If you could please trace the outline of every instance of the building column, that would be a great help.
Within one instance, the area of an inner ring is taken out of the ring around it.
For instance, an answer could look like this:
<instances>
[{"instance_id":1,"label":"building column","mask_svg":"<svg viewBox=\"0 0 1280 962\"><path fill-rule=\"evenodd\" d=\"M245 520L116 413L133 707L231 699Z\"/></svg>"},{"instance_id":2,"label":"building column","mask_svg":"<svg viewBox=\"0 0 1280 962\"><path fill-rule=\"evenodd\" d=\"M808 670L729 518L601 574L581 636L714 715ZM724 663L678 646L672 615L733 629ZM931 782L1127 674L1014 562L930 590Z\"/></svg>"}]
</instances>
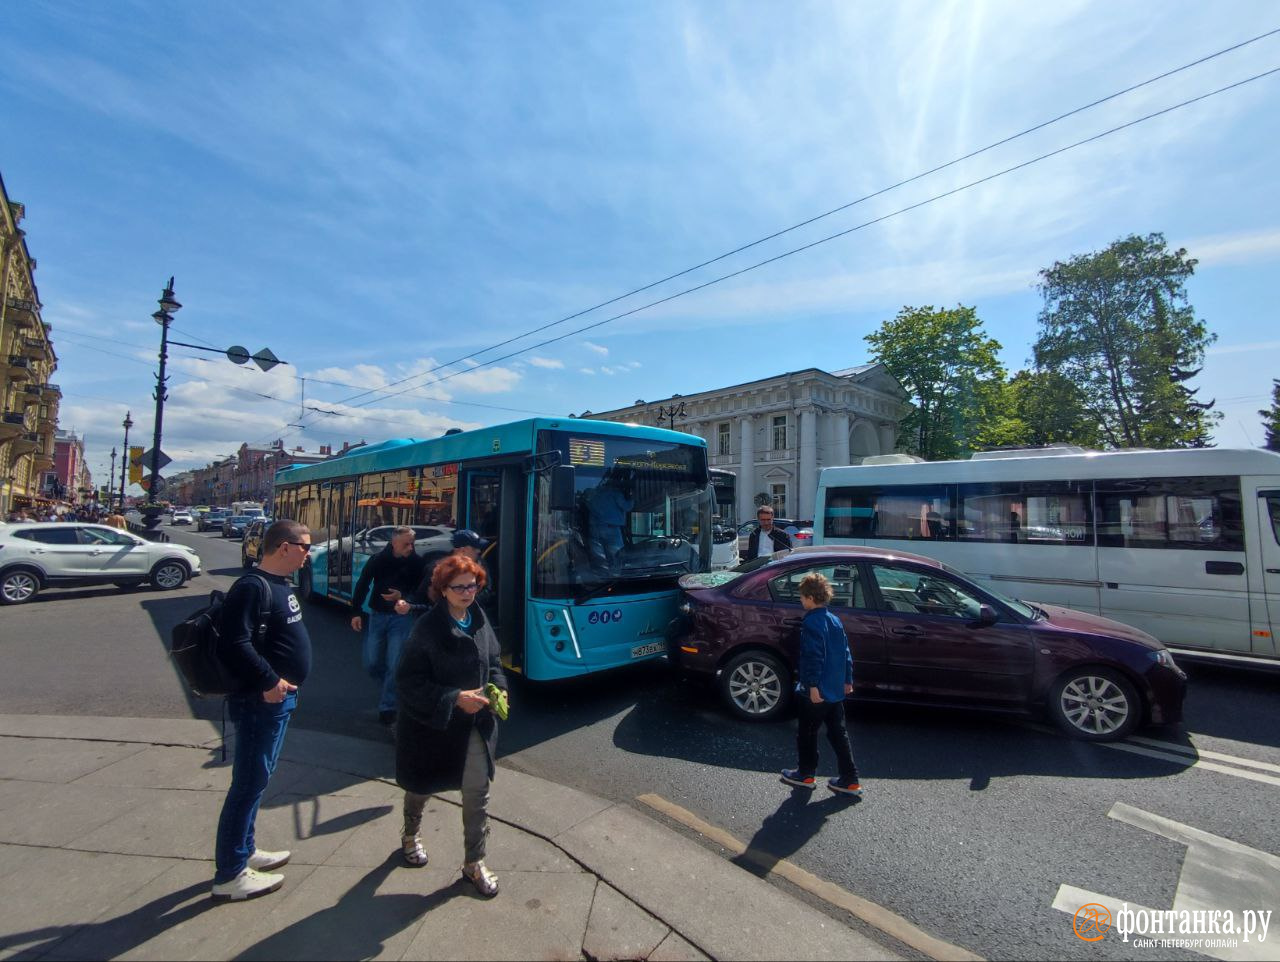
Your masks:
<instances>
[{"instance_id":1,"label":"building column","mask_svg":"<svg viewBox=\"0 0 1280 962\"><path fill-rule=\"evenodd\" d=\"M831 465L842 466L850 464L850 419L848 413L837 413L832 415L832 419L834 434L834 444L831 458L827 463Z\"/></svg>"},{"instance_id":2,"label":"building column","mask_svg":"<svg viewBox=\"0 0 1280 962\"><path fill-rule=\"evenodd\" d=\"M897 429L895 424L889 423L885 423L878 426L880 442L881 453L886 454L893 453L896 449L896 445Z\"/></svg>"},{"instance_id":3,"label":"building column","mask_svg":"<svg viewBox=\"0 0 1280 962\"><path fill-rule=\"evenodd\" d=\"M816 498L817 476L817 432L816 428L817 412L812 407L799 410L799 444L797 454L797 474L799 489L796 496L796 520L812 518Z\"/></svg>"},{"instance_id":4,"label":"building column","mask_svg":"<svg viewBox=\"0 0 1280 962\"><path fill-rule=\"evenodd\" d=\"M740 524L754 516L755 478L755 415L743 414L739 420L740 440L740 469L738 473L737 491L738 515L736 522Z\"/></svg>"}]
</instances>

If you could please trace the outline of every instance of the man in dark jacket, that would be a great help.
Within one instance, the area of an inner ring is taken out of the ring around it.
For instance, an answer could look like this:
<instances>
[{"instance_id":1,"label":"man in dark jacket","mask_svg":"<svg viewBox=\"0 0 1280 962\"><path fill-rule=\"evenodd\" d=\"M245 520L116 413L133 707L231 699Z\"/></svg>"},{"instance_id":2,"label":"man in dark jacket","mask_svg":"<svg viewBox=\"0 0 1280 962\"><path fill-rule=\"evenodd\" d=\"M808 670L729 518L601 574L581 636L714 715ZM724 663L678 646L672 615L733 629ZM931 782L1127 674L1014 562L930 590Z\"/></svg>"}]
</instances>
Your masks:
<instances>
[{"instance_id":1,"label":"man in dark jacket","mask_svg":"<svg viewBox=\"0 0 1280 962\"><path fill-rule=\"evenodd\" d=\"M275 522L265 533L258 573L240 578L226 594L219 631L218 654L242 684L242 691L227 697L227 708L236 730L231 784L218 822L213 897L219 900L242 900L277 890L285 876L269 872L290 860L289 851L268 852L256 848L254 834L255 816L281 750L288 723L297 702L297 692L311 670L311 644L289 577L307 561L311 537L306 526L288 520Z\"/></svg>"},{"instance_id":2,"label":"man in dark jacket","mask_svg":"<svg viewBox=\"0 0 1280 962\"><path fill-rule=\"evenodd\" d=\"M396 613L396 603L414 593L422 579L425 564L414 550L415 534L411 527L398 527L392 530L390 541L383 550L369 559L362 571L353 594L351 627L358 632L364 630L363 610L367 595L370 611L369 622L363 650L363 660L366 670L380 687L379 718L384 725L394 724L396 715L395 671L403 644L413 626L413 619Z\"/></svg>"},{"instance_id":3,"label":"man in dark jacket","mask_svg":"<svg viewBox=\"0 0 1280 962\"><path fill-rule=\"evenodd\" d=\"M775 527L773 523L774 511L770 505L763 505L758 508L757 515L759 526L750 536L746 556L742 561L749 561L761 555L769 556L776 552L790 549L793 545L790 536L784 531Z\"/></svg>"}]
</instances>

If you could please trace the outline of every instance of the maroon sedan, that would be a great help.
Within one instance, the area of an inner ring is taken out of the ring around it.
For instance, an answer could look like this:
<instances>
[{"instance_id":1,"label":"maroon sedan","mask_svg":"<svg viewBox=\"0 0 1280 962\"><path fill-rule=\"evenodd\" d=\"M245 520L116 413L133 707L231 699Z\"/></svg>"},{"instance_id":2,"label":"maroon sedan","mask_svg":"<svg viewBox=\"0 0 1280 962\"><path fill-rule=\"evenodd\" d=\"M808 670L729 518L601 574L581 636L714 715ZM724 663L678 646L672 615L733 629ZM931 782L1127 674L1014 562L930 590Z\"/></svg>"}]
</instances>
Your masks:
<instances>
[{"instance_id":1,"label":"maroon sedan","mask_svg":"<svg viewBox=\"0 0 1280 962\"><path fill-rule=\"evenodd\" d=\"M854 667L854 699L885 700L1028 713L1044 710L1072 736L1092 740L1118 740L1139 725L1180 722L1186 677L1161 643L1146 633L1111 620L1065 608L1016 601L977 585L939 561L911 554L864 547L802 547L772 560L757 559L729 571L685 575L679 582L686 595L681 614L668 631L670 657L683 671L714 677L729 708L743 719L772 720L785 713L793 693L803 611L797 590L802 577L816 571L826 576L835 593L830 608L840 619L847 633Z\"/></svg>"}]
</instances>

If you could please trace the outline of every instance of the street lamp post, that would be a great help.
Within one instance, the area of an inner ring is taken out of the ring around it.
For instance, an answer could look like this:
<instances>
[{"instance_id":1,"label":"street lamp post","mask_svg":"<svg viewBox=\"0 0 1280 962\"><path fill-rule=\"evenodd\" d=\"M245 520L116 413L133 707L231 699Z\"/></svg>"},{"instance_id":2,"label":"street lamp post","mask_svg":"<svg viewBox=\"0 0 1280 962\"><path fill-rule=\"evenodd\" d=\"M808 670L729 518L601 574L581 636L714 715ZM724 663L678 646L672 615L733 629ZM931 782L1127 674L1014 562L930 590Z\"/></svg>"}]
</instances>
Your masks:
<instances>
[{"instance_id":1,"label":"street lamp post","mask_svg":"<svg viewBox=\"0 0 1280 962\"><path fill-rule=\"evenodd\" d=\"M151 316L162 327L162 336L159 357L159 369L155 391L156 406L147 501L149 505L155 505L159 479L164 402L167 398L166 383L166 369L169 325L173 319L172 315L180 309L182 305L176 301L173 290L174 278L171 277L159 300L160 308ZM154 520L148 517L148 522Z\"/></svg>"},{"instance_id":2,"label":"street lamp post","mask_svg":"<svg viewBox=\"0 0 1280 962\"><path fill-rule=\"evenodd\" d=\"M108 481L105 487L108 493L107 502L107 507L110 508L113 499L111 491L114 481L115 462L117 457L117 449L113 446L111 453L111 465L108 477Z\"/></svg>"},{"instance_id":3,"label":"street lamp post","mask_svg":"<svg viewBox=\"0 0 1280 962\"><path fill-rule=\"evenodd\" d=\"M129 463L129 452L128 439L129 431L133 425L131 418L131 411L128 411L123 422L124 434L123 458L122 456L120 487L120 510L122 514L125 506L125 492L126 476Z\"/></svg>"}]
</instances>

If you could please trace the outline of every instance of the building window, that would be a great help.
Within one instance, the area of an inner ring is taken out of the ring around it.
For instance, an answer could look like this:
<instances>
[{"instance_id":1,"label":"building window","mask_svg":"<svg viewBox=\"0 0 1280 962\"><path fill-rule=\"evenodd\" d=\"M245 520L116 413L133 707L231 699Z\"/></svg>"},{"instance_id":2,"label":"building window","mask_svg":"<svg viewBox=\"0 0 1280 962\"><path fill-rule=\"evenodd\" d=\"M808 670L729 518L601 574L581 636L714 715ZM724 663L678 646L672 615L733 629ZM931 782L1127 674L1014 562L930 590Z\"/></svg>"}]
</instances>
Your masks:
<instances>
[{"instance_id":1,"label":"building window","mask_svg":"<svg viewBox=\"0 0 1280 962\"><path fill-rule=\"evenodd\" d=\"M719 455L726 456L730 454L731 437L730 432L730 424L727 422L723 422L717 425L717 450Z\"/></svg>"},{"instance_id":2,"label":"building window","mask_svg":"<svg viewBox=\"0 0 1280 962\"><path fill-rule=\"evenodd\" d=\"M787 507L786 483L771 483L769 492L776 517L784 517L788 516Z\"/></svg>"},{"instance_id":3,"label":"building window","mask_svg":"<svg viewBox=\"0 0 1280 962\"><path fill-rule=\"evenodd\" d=\"M787 415L779 415L773 417L772 421L773 441L773 450L783 450L787 448Z\"/></svg>"}]
</instances>

